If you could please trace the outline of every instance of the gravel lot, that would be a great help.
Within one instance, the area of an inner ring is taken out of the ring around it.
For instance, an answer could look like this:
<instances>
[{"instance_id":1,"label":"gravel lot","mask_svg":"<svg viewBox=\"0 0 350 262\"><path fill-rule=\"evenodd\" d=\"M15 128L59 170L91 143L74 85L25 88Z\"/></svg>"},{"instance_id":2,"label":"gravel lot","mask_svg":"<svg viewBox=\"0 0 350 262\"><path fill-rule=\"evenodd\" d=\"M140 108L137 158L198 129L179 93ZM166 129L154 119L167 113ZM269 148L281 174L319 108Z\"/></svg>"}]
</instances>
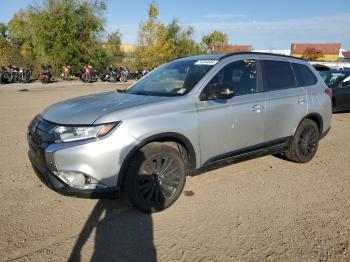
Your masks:
<instances>
[{"instance_id":1,"label":"gravel lot","mask_svg":"<svg viewBox=\"0 0 350 262\"><path fill-rule=\"evenodd\" d=\"M61 100L90 93L106 91L125 87L125 84L108 84L104 83L86 84L73 81L68 83L56 83L45 85L34 83L26 85L18 84L0 86L0 260L23 261L91 261L170 261L174 260L193 261L350 261L350 113L334 114L332 122L332 129L328 136L322 140L316 157L309 163L301 165L270 156L240 163L188 178L184 193L170 209L150 216L134 210L125 201L111 200L93 200L64 197L45 187L35 175L27 158L26 128L30 120L47 106ZM30 91L18 92L24 88Z\"/></svg>"}]
</instances>

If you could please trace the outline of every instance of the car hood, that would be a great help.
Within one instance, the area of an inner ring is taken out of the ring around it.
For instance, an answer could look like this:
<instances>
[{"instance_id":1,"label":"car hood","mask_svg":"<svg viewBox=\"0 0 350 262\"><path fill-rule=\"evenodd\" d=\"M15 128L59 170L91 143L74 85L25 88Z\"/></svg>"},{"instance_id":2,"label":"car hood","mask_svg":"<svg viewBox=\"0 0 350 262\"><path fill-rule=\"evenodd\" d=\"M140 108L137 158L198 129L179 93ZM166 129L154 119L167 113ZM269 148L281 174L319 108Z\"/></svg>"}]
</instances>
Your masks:
<instances>
[{"instance_id":1,"label":"car hood","mask_svg":"<svg viewBox=\"0 0 350 262\"><path fill-rule=\"evenodd\" d=\"M71 125L83 125L92 124L103 115L122 110L146 104L153 103L169 99L168 97L137 95L115 92L110 92L90 95L74 98L57 103L45 109L41 114L43 118L53 123ZM116 122L121 119L115 119Z\"/></svg>"}]
</instances>

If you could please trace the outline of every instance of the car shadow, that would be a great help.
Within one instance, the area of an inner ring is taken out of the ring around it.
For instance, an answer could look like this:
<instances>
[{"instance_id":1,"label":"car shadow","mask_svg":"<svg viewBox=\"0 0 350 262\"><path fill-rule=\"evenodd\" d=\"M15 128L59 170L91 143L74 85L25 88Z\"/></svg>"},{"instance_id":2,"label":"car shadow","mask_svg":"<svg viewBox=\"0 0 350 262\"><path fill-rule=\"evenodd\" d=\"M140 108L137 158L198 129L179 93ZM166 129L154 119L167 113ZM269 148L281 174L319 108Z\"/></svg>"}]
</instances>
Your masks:
<instances>
[{"instance_id":1,"label":"car shadow","mask_svg":"<svg viewBox=\"0 0 350 262\"><path fill-rule=\"evenodd\" d=\"M82 261L82 250L95 230L95 243L91 261L156 261L156 251L153 242L153 227L151 215L142 213L132 208L127 207L124 201L110 200L99 200L86 222L72 250L68 261Z\"/></svg>"}]
</instances>

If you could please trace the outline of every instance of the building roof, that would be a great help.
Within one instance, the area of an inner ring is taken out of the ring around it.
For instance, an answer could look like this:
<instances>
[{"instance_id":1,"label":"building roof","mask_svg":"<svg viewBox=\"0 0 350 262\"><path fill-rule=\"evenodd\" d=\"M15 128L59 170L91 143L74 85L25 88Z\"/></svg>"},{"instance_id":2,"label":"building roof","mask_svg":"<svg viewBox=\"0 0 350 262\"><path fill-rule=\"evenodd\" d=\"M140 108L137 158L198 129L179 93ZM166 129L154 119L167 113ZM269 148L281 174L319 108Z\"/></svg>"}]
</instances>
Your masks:
<instances>
[{"instance_id":1,"label":"building roof","mask_svg":"<svg viewBox=\"0 0 350 262\"><path fill-rule=\"evenodd\" d=\"M342 54L344 58L350 58L350 51L343 51Z\"/></svg>"},{"instance_id":2,"label":"building roof","mask_svg":"<svg viewBox=\"0 0 350 262\"><path fill-rule=\"evenodd\" d=\"M252 46L250 45L228 45L224 46L212 46L212 52L219 53L223 53L240 52L249 52L252 50Z\"/></svg>"},{"instance_id":3,"label":"building roof","mask_svg":"<svg viewBox=\"0 0 350 262\"><path fill-rule=\"evenodd\" d=\"M338 55L339 53L340 48L341 44L339 43L293 43L291 46L291 54L303 54L307 48L313 48L317 50L317 51L321 51L323 54L332 55Z\"/></svg>"}]
</instances>

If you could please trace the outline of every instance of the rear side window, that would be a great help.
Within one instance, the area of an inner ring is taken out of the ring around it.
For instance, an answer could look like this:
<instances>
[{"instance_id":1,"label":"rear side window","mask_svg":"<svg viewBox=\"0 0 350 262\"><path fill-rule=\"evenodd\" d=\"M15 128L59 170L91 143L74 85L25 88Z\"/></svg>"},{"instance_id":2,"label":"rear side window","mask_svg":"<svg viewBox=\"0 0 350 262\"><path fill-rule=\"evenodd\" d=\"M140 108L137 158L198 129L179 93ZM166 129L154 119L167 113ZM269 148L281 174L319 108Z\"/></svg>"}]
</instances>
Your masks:
<instances>
[{"instance_id":1,"label":"rear side window","mask_svg":"<svg viewBox=\"0 0 350 262\"><path fill-rule=\"evenodd\" d=\"M269 91L278 90L297 87L296 86L296 82L295 77L293 71L289 62L279 61L268 60L264 60L263 62L264 72L264 80L265 78L264 87L264 91Z\"/></svg>"},{"instance_id":2,"label":"rear side window","mask_svg":"<svg viewBox=\"0 0 350 262\"><path fill-rule=\"evenodd\" d=\"M305 65L296 63L291 63L292 67L296 75L297 81L298 86L309 86L314 85L317 83L317 79L310 69Z\"/></svg>"}]
</instances>

